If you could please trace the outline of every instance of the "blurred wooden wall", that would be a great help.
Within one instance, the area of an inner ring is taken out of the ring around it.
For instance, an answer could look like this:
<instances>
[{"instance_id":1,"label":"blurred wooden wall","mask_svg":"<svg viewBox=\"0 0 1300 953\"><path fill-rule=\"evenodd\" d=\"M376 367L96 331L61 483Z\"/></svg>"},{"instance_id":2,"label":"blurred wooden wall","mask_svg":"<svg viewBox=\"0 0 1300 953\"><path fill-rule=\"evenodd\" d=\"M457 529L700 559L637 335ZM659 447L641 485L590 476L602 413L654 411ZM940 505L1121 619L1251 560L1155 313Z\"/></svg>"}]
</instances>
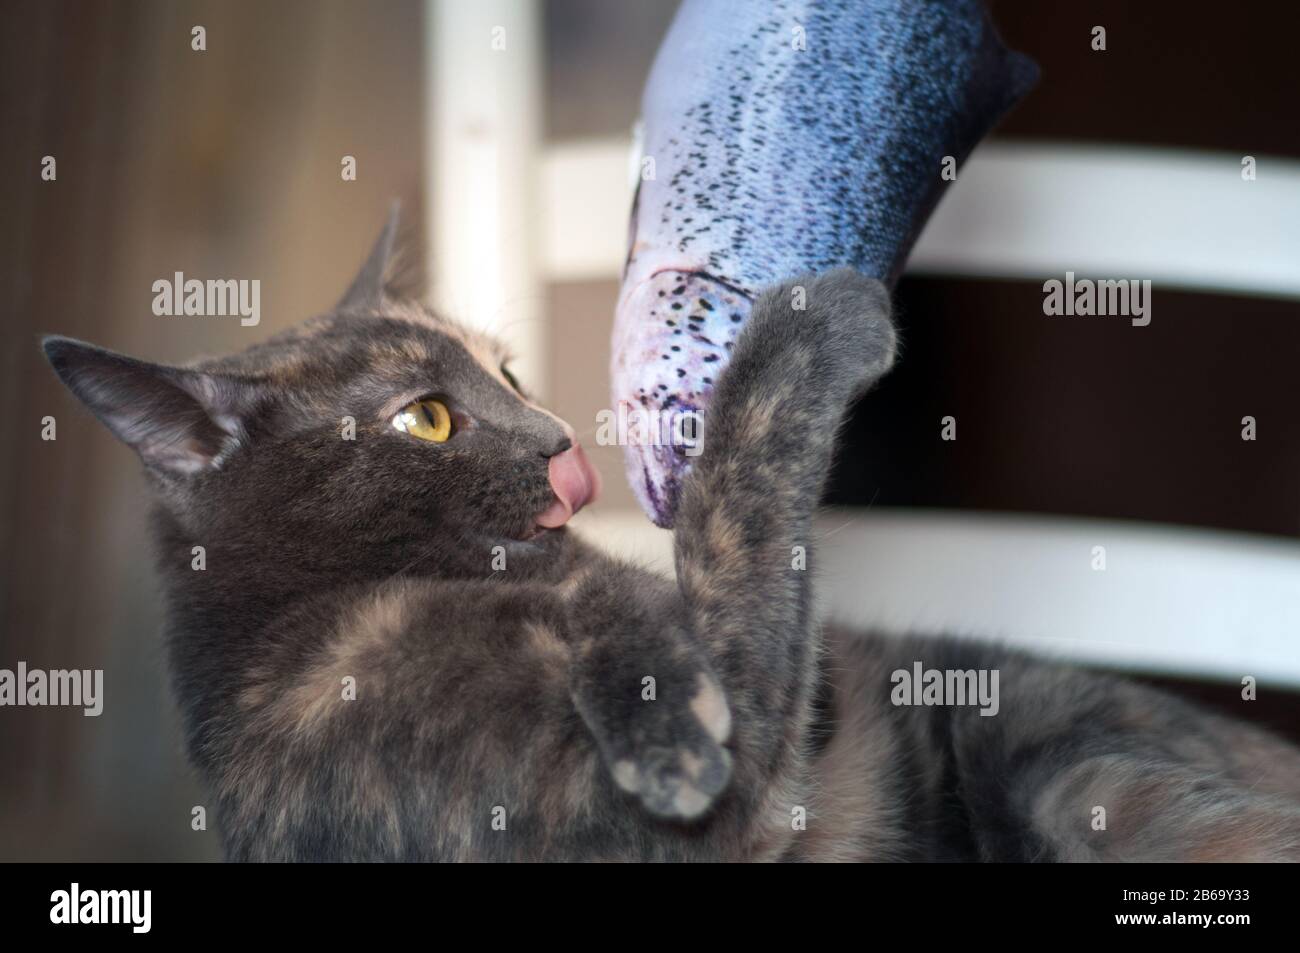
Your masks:
<instances>
[{"instance_id":1,"label":"blurred wooden wall","mask_svg":"<svg viewBox=\"0 0 1300 953\"><path fill-rule=\"evenodd\" d=\"M201 802L185 768L162 668L158 600L146 548L144 486L137 461L63 391L38 352L37 335L56 331L151 359L177 361L250 344L334 303L365 254L394 196L405 202L409 238L418 246L422 150L422 4L417 0L362 4L341 2L56 2L7 3L0 15L3 178L0 182L0 299L4 307L0 386L0 667L105 668L105 712L99 719L60 709L0 709L0 859L213 857L215 838L190 832L190 806ZM238 318L157 317L151 313L152 283L179 270L193 277L261 279L261 325L241 328ZM357 156L358 181L341 181L343 155ZM57 441L40 440L43 416L57 418ZM40 181L44 155L57 159L57 181ZM206 27L207 51L191 50L192 26Z\"/></svg>"}]
</instances>

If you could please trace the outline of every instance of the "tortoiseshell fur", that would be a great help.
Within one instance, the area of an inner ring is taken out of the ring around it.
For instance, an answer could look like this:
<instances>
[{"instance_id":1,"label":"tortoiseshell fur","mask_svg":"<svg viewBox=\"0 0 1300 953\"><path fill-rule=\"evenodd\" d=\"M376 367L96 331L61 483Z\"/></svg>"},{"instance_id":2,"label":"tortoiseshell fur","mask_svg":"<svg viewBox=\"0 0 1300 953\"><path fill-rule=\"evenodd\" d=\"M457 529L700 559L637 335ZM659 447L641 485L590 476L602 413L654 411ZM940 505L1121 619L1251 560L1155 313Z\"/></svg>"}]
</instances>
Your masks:
<instances>
[{"instance_id":1,"label":"tortoiseshell fur","mask_svg":"<svg viewBox=\"0 0 1300 953\"><path fill-rule=\"evenodd\" d=\"M842 414L893 362L895 343L884 286L846 269L793 281L762 295L716 388L700 455L681 490L672 580L608 557L563 528L517 542L551 497L546 464L570 433L508 383L493 342L379 291L391 228L339 310L235 356L165 369L57 337L46 340L47 355L66 384L143 457L157 496L158 559L169 597L168 651L191 757L209 790L230 860L863 860L1294 859L1300 856L1300 755L1285 743L1144 688L965 644L822 631L813 611L814 517ZM994 718L970 708L894 707L888 674L917 660L929 667L1000 669L1001 710ZM416 441L387 424L407 400L440 394L459 416L459 432L444 445ZM1108 810L1107 831L1092 829L1095 805ZM206 570L192 569L194 545L206 547ZM798 546L809 552L808 572L793 567Z\"/></svg>"}]
</instances>

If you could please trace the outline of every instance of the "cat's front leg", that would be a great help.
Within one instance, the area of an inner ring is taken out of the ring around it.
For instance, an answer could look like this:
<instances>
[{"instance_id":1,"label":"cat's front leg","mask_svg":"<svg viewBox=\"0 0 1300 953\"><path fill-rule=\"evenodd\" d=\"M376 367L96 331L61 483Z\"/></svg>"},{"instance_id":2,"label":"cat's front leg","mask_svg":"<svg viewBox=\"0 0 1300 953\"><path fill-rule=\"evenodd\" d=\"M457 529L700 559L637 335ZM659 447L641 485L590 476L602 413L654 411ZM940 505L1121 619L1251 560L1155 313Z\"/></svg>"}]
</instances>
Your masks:
<instances>
[{"instance_id":1,"label":"cat's front leg","mask_svg":"<svg viewBox=\"0 0 1300 953\"><path fill-rule=\"evenodd\" d=\"M714 412L704 432L704 454L684 487L676 534L677 589L628 567L601 566L573 584L569 600L573 699L595 738L616 782L660 816L690 818L703 814L729 782L737 752L735 796L739 803L728 823L741 824L786 778L798 772L818 651L808 573L791 569L796 549L811 550L811 518L824 484L840 419L851 399L888 369L896 347L887 294L880 283L843 269L790 282L764 293L717 388ZM731 738L732 710L736 716L736 738Z\"/></svg>"},{"instance_id":2,"label":"cat's front leg","mask_svg":"<svg viewBox=\"0 0 1300 953\"><path fill-rule=\"evenodd\" d=\"M731 715L719 681L694 638L684 627L672 588L663 581L630 567L606 565L577 580L568 597L571 652L571 692L574 704L590 729L616 785L636 797L657 817L691 820L705 814L727 785L731 774L731 756L724 746L731 733Z\"/></svg>"},{"instance_id":3,"label":"cat's front leg","mask_svg":"<svg viewBox=\"0 0 1300 953\"><path fill-rule=\"evenodd\" d=\"M730 366L721 374L702 436L702 453L683 486L674 535L677 578L690 623L723 680L737 724L731 748L735 756L735 815L789 820L788 783L801 775L820 642L809 570L815 559L812 521L832 460L835 436L850 402L890 368L897 345L885 286L847 268L805 277L769 289L758 300L749 323L737 340Z\"/></svg>"}]
</instances>

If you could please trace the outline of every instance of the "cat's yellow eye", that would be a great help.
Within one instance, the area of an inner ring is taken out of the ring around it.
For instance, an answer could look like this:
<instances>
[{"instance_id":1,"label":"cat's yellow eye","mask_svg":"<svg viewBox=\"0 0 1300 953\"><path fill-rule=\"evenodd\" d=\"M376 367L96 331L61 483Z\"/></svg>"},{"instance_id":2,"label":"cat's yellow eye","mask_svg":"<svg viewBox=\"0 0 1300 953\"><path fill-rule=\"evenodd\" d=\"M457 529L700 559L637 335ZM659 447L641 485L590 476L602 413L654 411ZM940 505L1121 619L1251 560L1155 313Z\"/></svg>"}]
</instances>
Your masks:
<instances>
[{"instance_id":1,"label":"cat's yellow eye","mask_svg":"<svg viewBox=\"0 0 1300 953\"><path fill-rule=\"evenodd\" d=\"M423 440L439 443L447 441L452 433L452 418L446 405L435 399L427 398L412 403L403 408L392 420L393 428Z\"/></svg>"}]
</instances>

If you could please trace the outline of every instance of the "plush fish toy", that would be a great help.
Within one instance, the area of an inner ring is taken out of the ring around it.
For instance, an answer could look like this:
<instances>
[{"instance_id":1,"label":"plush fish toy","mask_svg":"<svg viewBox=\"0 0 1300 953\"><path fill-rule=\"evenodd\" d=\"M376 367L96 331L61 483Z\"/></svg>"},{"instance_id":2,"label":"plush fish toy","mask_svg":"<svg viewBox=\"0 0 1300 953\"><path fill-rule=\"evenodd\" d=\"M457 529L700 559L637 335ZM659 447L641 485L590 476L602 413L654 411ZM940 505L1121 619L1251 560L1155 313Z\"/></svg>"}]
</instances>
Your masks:
<instances>
[{"instance_id":1,"label":"plush fish toy","mask_svg":"<svg viewBox=\"0 0 1300 953\"><path fill-rule=\"evenodd\" d=\"M682 477L707 438L707 407L712 388L759 290L798 274L849 265L892 286L953 169L1037 78L1034 62L1003 47L980 0L684 0L658 54L644 93L641 173L613 337L613 404L622 419L628 478L642 506L657 525L671 526Z\"/></svg>"}]
</instances>

